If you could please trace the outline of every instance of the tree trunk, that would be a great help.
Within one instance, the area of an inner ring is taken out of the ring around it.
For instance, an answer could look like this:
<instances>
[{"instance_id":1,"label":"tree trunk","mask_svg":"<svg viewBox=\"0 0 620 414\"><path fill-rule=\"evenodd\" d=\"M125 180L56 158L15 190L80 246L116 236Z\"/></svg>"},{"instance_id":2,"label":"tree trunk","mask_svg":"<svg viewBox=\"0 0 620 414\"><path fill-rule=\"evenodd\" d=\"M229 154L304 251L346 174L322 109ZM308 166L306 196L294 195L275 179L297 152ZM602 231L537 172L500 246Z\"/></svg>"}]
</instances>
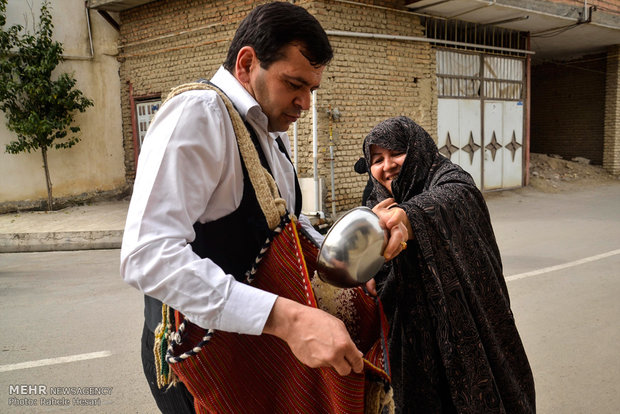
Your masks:
<instances>
[{"instance_id":1,"label":"tree trunk","mask_svg":"<svg viewBox=\"0 0 620 414\"><path fill-rule=\"evenodd\" d=\"M53 207L52 188L52 184L50 176L49 171L47 156L47 147L42 147L43 166L45 172L47 189L48 199L47 210L52 212Z\"/></svg>"}]
</instances>

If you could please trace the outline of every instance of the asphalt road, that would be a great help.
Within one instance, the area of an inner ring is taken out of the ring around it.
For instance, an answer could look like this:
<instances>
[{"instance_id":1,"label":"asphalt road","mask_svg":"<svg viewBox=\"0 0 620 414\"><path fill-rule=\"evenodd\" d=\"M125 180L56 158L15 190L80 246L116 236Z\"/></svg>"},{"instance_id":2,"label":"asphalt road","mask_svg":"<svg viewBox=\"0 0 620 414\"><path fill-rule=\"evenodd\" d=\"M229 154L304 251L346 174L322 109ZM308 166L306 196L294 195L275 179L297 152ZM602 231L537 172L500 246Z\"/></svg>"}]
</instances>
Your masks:
<instances>
[{"instance_id":1,"label":"asphalt road","mask_svg":"<svg viewBox=\"0 0 620 414\"><path fill-rule=\"evenodd\" d=\"M502 255L514 313L536 379L538 413L616 413L620 411L620 396L617 385L620 381L620 323L620 184L583 189L575 193L545 194L527 190L510 191L489 195L488 203ZM123 283L118 275L119 250L0 254L0 413L149 413L157 412L142 374L139 354L139 339L142 323L142 295Z\"/></svg>"},{"instance_id":2,"label":"asphalt road","mask_svg":"<svg viewBox=\"0 0 620 414\"><path fill-rule=\"evenodd\" d=\"M572 193L546 194L529 191L505 192L489 198L488 203L502 257L513 310L532 368L536 384L538 413L583 413L610 414L620 412L620 351L620 184L585 189Z\"/></svg>"},{"instance_id":3,"label":"asphalt road","mask_svg":"<svg viewBox=\"0 0 620 414\"><path fill-rule=\"evenodd\" d=\"M47 412L80 413L153 413L157 411L142 373L139 342L143 320L143 299L140 293L122 282L119 273L119 250L95 250L87 251L1 254L0 259L0 310L2 317L0 328L0 413L32 413ZM94 388L95 395L52 395L53 387ZM44 385L48 394L17 394L10 387L16 385ZM40 398L69 399L69 405L41 406ZM14 364L29 362L35 364L42 360L49 365L1 371L14 368ZM78 406L72 398L94 400L95 406ZM11 398L23 401L29 399L40 402L36 407L20 405ZM71 362L63 362L57 358L81 356L88 359Z\"/></svg>"}]
</instances>

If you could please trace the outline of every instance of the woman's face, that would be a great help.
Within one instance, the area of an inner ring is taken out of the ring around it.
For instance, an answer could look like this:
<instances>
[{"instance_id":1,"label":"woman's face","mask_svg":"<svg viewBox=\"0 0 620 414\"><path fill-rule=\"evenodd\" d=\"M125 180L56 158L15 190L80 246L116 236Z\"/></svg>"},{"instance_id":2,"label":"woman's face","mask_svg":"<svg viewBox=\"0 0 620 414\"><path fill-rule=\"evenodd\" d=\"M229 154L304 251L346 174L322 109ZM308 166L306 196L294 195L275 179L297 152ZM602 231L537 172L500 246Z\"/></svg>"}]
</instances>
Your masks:
<instances>
[{"instance_id":1,"label":"woman's face","mask_svg":"<svg viewBox=\"0 0 620 414\"><path fill-rule=\"evenodd\" d=\"M398 151L390 150L374 145L370 145L370 171L373 177L377 180L392 194L391 184L397 177L400 172L401 168L406 156L405 151Z\"/></svg>"}]
</instances>

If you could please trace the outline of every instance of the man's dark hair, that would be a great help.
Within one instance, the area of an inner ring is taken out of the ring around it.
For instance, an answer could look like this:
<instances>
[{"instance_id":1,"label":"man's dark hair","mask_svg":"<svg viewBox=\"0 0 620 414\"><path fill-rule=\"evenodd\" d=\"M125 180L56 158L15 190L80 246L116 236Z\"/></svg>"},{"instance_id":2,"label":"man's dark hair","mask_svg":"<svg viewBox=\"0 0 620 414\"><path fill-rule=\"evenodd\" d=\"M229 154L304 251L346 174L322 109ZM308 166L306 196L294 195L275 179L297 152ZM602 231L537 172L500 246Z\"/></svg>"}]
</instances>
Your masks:
<instances>
[{"instance_id":1,"label":"man's dark hair","mask_svg":"<svg viewBox=\"0 0 620 414\"><path fill-rule=\"evenodd\" d=\"M311 65L316 67L325 65L333 58L333 52L326 33L315 17L302 7L286 2L275 2L258 6L247 15L238 28L229 48L224 67L231 72L234 70L238 53L245 46L253 46L262 68L268 69L271 64L283 57L282 48L293 43L299 43L302 54L307 58Z\"/></svg>"}]
</instances>

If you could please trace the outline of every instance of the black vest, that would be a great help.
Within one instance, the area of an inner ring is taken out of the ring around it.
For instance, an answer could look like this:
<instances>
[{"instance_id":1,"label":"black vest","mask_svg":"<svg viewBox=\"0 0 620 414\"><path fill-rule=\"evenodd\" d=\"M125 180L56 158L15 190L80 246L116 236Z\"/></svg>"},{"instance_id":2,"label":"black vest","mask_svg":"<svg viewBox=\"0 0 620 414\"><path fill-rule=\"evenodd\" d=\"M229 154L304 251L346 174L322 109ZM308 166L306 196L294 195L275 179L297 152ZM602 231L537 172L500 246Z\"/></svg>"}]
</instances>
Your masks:
<instances>
[{"instance_id":1,"label":"black vest","mask_svg":"<svg viewBox=\"0 0 620 414\"><path fill-rule=\"evenodd\" d=\"M206 223L196 222L193 227L196 235L195 240L190 243L194 252L202 258L209 258L222 268L225 272L234 276L237 281L243 282L245 278L245 272L250 269L266 240L271 234L257 199L246 168L241 159L243 174L243 195L239 208L228 215L214 221ZM145 319L148 327L153 333L161 320L162 302L145 294ZM262 166L271 172L255 132L251 126L246 122L246 126L259 156ZM295 174L296 203L295 213L298 217L301 207L301 191Z\"/></svg>"}]
</instances>

